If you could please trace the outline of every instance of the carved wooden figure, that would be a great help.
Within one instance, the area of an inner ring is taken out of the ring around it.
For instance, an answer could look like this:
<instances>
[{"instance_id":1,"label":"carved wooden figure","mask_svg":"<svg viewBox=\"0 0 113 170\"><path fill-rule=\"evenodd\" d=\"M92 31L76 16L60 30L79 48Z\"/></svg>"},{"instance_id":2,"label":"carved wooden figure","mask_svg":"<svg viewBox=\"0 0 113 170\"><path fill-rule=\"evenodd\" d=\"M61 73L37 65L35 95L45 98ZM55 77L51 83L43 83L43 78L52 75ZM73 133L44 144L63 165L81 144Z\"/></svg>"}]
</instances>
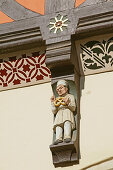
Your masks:
<instances>
[{"instance_id":1,"label":"carved wooden figure","mask_svg":"<svg viewBox=\"0 0 113 170\"><path fill-rule=\"evenodd\" d=\"M54 119L53 130L54 136L53 143L50 147L50 150L52 151L53 161L53 165L54 163L55 167L60 166L66 166L74 163L75 165L75 162L78 163L78 156L76 144L77 134L76 126L77 122L76 116L77 118L77 107L76 103L75 94L69 92L73 90L71 90L69 85L69 81L63 80L65 79L61 79L57 81L56 86L54 90L55 94L51 97L51 105L52 111L54 115ZM74 82L72 80L72 82L74 86ZM76 94L76 92L74 88L74 90Z\"/></svg>"},{"instance_id":2,"label":"carved wooden figure","mask_svg":"<svg viewBox=\"0 0 113 170\"><path fill-rule=\"evenodd\" d=\"M55 98L53 95L51 99L52 109L53 114L55 114L54 126L53 128L56 133L56 139L53 144L56 144L64 142L68 143L72 141L71 140L72 130L75 129L75 125L74 112L76 108L75 100L74 96L68 93L68 85L66 81L64 80L60 80L57 82L57 86L56 91L57 92L59 96L55 99Z\"/></svg>"}]
</instances>

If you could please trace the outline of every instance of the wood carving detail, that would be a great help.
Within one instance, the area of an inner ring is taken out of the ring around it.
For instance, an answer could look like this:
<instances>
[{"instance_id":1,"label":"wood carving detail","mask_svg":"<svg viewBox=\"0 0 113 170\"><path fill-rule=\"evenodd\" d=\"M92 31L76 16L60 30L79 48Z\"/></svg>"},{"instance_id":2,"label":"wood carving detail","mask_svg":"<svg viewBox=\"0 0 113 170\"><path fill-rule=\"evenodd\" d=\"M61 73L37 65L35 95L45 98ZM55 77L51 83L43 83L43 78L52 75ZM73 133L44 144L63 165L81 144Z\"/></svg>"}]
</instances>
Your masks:
<instances>
[{"instance_id":1,"label":"wood carving detail","mask_svg":"<svg viewBox=\"0 0 113 170\"><path fill-rule=\"evenodd\" d=\"M56 154L58 158L58 161L61 162L69 161L71 157L71 150L67 150L63 152L59 151L59 153L57 150Z\"/></svg>"},{"instance_id":2,"label":"wood carving detail","mask_svg":"<svg viewBox=\"0 0 113 170\"><path fill-rule=\"evenodd\" d=\"M73 164L78 163L77 153L76 152L76 148L74 144L74 142L70 142L72 143L62 144L64 143L54 146L56 145L52 145L51 144L50 149L52 153L53 159L53 163L55 166L56 167L61 166L61 167Z\"/></svg>"},{"instance_id":3,"label":"wood carving detail","mask_svg":"<svg viewBox=\"0 0 113 170\"><path fill-rule=\"evenodd\" d=\"M53 159L53 164L56 166L54 167L61 166L65 166L78 163L78 146L77 142L78 138L77 126L78 128L77 111L77 103L76 105L77 95L76 90L74 84L74 82L70 80L67 81L63 79L59 79L55 85L54 83L54 96L51 97L51 105L52 111L54 115L53 135L53 142L51 146L50 144L50 149L52 153Z\"/></svg>"},{"instance_id":4,"label":"wood carving detail","mask_svg":"<svg viewBox=\"0 0 113 170\"><path fill-rule=\"evenodd\" d=\"M68 17L67 19L67 15L64 16L59 14L54 18L52 18L51 17L50 22L48 26L51 33L52 31L54 34L59 33L65 30L66 29L67 29L69 22Z\"/></svg>"},{"instance_id":5,"label":"wood carving detail","mask_svg":"<svg viewBox=\"0 0 113 170\"><path fill-rule=\"evenodd\" d=\"M107 41L103 40L102 42L98 41L90 41L84 44L85 45L80 44L80 45L82 52L82 58L81 58L83 63L84 71L86 71L88 69L92 70L96 70L104 68L109 67L113 68L113 37L111 38Z\"/></svg>"}]
</instances>

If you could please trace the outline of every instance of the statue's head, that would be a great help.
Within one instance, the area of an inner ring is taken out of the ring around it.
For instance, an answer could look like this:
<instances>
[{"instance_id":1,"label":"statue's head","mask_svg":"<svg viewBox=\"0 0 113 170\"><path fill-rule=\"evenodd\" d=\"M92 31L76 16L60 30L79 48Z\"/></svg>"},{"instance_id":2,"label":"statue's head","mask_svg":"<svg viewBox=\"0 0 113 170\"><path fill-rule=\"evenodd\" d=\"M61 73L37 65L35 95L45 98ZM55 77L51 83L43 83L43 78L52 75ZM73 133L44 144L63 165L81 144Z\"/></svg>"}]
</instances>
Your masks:
<instances>
[{"instance_id":1,"label":"statue's head","mask_svg":"<svg viewBox=\"0 0 113 170\"><path fill-rule=\"evenodd\" d=\"M63 80L59 80L57 83L56 91L60 97L61 96L62 96L66 94L67 92L68 94L68 85L67 81Z\"/></svg>"}]
</instances>

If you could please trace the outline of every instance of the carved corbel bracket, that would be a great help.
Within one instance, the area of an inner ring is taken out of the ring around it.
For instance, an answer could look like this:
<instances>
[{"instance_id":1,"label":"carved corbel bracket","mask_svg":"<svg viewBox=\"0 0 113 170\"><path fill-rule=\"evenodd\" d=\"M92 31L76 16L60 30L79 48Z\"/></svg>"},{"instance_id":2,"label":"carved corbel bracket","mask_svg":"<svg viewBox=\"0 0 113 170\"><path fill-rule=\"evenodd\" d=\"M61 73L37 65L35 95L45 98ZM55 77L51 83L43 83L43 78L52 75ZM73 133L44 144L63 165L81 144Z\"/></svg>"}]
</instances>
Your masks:
<instances>
[{"instance_id":1,"label":"carved corbel bracket","mask_svg":"<svg viewBox=\"0 0 113 170\"><path fill-rule=\"evenodd\" d=\"M79 68L77 54L75 44L73 39L70 34L70 36L66 36L62 37L59 39L55 39L55 38L51 40L52 39L47 40L46 43L46 63L47 67L51 70L52 75L52 79L53 78L61 76L69 75L74 74L75 70L79 75Z\"/></svg>"},{"instance_id":2,"label":"carved corbel bracket","mask_svg":"<svg viewBox=\"0 0 113 170\"><path fill-rule=\"evenodd\" d=\"M55 166L56 167L62 166L60 167L72 165L75 163L78 163L78 159L77 154L76 147L74 142L70 142L69 144L63 144L65 143L61 144L57 145L58 146L52 145L50 146L50 150L51 150L53 158L53 163Z\"/></svg>"},{"instance_id":3,"label":"carved corbel bracket","mask_svg":"<svg viewBox=\"0 0 113 170\"><path fill-rule=\"evenodd\" d=\"M46 54L47 59L46 60L46 64L47 64L49 68L54 68L55 66L56 68L55 63L59 66L63 64L63 65L67 65L71 63L71 41L72 40L68 39L63 41L57 42L50 44L47 45ZM51 43L51 41L48 42Z\"/></svg>"}]
</instances>

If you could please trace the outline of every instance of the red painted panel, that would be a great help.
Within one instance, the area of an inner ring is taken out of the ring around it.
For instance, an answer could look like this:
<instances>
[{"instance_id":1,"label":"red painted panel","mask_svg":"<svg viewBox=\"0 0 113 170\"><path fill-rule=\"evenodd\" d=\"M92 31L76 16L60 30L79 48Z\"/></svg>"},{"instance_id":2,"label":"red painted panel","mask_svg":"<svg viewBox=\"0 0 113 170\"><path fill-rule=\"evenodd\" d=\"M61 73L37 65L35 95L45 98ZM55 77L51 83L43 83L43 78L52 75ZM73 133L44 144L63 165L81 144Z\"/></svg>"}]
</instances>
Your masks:
<instances>
[{"instance_id":1,"label":"red painted panel","mask_svg":"<svg viewBox=\"0 0 113 170\"><path fill-rule=\"evenodd\" d=\"M18 58L18 56L8 57L7 60L0 59L0 88L8 87L12 86L13 88L15 85L19 85L23 84L25 86L29 83L33 83L33 81L35 85L37 81L42 80L46 80L47 78L51 78L51 74L49 69L46 67L45 62L45 53L41 54L41 56L39 52L34 52L29 56L26 55L28 54L22 54L21 57Z\"/></svg>"}]
</instances>

